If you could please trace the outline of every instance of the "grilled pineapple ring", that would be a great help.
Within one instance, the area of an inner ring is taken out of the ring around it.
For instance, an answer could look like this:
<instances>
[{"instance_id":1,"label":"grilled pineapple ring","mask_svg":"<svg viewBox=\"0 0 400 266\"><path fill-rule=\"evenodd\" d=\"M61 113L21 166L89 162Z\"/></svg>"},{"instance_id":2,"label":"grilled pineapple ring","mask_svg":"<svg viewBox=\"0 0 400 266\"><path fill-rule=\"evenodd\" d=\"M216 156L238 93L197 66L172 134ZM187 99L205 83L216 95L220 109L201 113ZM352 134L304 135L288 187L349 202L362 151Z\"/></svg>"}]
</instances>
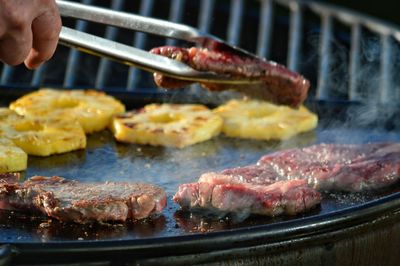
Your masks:
<instances>
[{"instance_id":1,"label":"grilled pineapple ring","mask_svg":"<svg viewBox=\"0 0 400 266\"><path fill-rule=\"evenodd\" d=\"M68 152L74 150L81 149L86 147L86 136L80 124L75 120L63 118L52 118L26 117L18 114L12 110L5 108L0 108L0 138L4 138L12 140L16 145L30 155L47 156L53 154Z\"/></svg>"},{"instance_id":2,"label":"grilled pineapple ring","mask_svg":"<svg viewBox=\"0 0 400 266\"><path fill-rule=\"evenodd\" d=\"M13 141L4 138L0 138L0 173L14 172L26 170L27 166L27 161L28 157L26 153L22 149L15 145Z\"/></svg>"},{"instance_id":3,"label":"grilled pineapple ring","mask_svg":"<svg viewBox=\"0 0 400 266\"><path fill-rule=\"evenodd\" d=\"M316 115L309 111L306 107L302 106L298 109L293 109L289 107L276 105L266 102L254 100L232 100L220 106L213 110L213 112L223 117L224 121L222 132L228 136L232 137L253 139L266 140L285 140L299 133L308 131L314 129L317 125L318 119Z\"/></svg>"},{"instance_id":4,"label":"grilled pineapple ring","mask_svg":"<svg viewBox=\"0 0 400 266\"><path fill-rule=\"evenodd\" d=\"M90 133L102 130L109 124L113 115L124 112L125 108L123 104L114 98L103 93L93 90L67 90L41 89L24 96L10 104L10 109L15 110L18 114L31 116L56 117L64 117L77 119L86 133Z\"/></svg>"},{"instance_id":5,"label":"grilled pineapple ring","mask_svg":"<svg viewBox=\"0 0 400 266\"><path fill-rule=\"evenodd\" d=\"M110 127L115 137L118 141L131 143L146 144L157 146L166 146L182 148L186 146L207 140L219 134L222 126L222 118L215 114L205 106L193 104L150 104L139 110L128 112L124 114L115 116Z\"/></svg>"}]
</instances>

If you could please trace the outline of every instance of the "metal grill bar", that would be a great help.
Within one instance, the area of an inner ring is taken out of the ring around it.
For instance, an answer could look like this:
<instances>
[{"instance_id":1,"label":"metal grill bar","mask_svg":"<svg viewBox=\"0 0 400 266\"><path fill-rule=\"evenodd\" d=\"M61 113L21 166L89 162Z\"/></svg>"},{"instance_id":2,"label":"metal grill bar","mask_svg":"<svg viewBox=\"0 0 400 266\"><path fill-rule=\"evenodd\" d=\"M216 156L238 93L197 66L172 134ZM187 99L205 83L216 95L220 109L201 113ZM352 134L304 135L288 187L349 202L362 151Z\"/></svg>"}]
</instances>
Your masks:
<instances>
[{"instance_id":1,"label":"metal grill bar","mask_svg":"<svg viewBox=\"0 0 400 266\"><path fill-rule=\"evenodd\" d=\"M243 8L244 8L243 4L243 0L231 0L230 19L229 18L228 30L227 39L228 43L235 45L238 45L240 37L241 32Z\"/></svg>"},{"instance_id":2,"label":"metal grill bar","mask_svg":"<svg viewBox=\"0 0 400 266\"><path fill-rule=\"evenodd\" d=\"M380 90L379 97L380 103L386 103L390 102L391 95L394 95L394 91L390 91L393 88L392 83L392 46L392 41L390 35L381 35L381 60L380 64L381 68Z\"/></svg>"},{"instance_id":3,"label":"metal grill bar","mask_svg":"<svg viewBox=\"0 0 400 266\"><path fill-rule=\"evenodd\" d=\"M290 17L289 40L288 57L287 64L288 68L294 71L298 71L298 63L301 59L301 43L302 29L303 19L302 6L298 3L294 2L290 4L291 13Z\"/></svg>"},{"instance_id":4,"label":"metal grill bar","mask_svg":"<svg viewBox=\"0 0 400 266\"><path fill-rule=\"evenodd\" d=\"M4 64L0 82L3 85L9 84L11 81L12 74L14 73L14 68L10 66Z\"/></svg>"},{"instance_id":5,"label":"metal grill bar","mask_svg":"<svg viewBox=\"0 0 400 266\"><path fill-rule=\"evenodd\" d=\"M212 19L213 12L215 4L215 0L204 0L202 1L201 1L199 18L198 27L202 32L209 32L210 27Z\"/></svg>"},{"instance_id":6,"label":"metal grill bar","mask_svg":"<svg viewBox=\"0 0 400 266\"><path fill-rule=\"evenodd\" d=\"M99 64L99 66L97 72L95 83L95 87L99 89L100 89L104 88L109 77L110 73L110 65L111 61L105 58L102 58ZM119 30L117 27L107 26L106 29L105 37L106 39L115 40L117 36ZM111 5L112 10L122 10L123 7L125 3L125 0L114 0Z\"/></svg>"},{"instance_id":7,"label":"metal grill bar","mask_svg":"<svg viewBox=\"0 0 400 266\"><path fill-rule=\"evenodd\" d=\"M331 51L332 27L332 18L330 14L324 14L322 18L322 34L320 44L320 54L319 73L317 91L316 95L317 99L326 99L329 97L328 86L329 81L330 61Z\"/></svg>"},{"instance_id":8,"label":"metal grill bar","mask_svg":"<svg viewBox=\"0 0 400 266\"><path fill-rule=\"evenodd\" d=\"M43 77L46 71L46 68L47 64L41 64L40 67L35 70L31 81L31 86L36 87L40 86L42 82Z\"/></svg>"},{"instance_id":9,"label":"metal grill bar","mask_svg":"<svg viewBox=\"0 0 400 266\"><path fill-rule=\"evenodd\" d=\"M136 68L130 67L129 70L127 84L127 91L131 91L135 88L136 88L140 78L140 72L142 71ZM150 17L153 9L154 4L154 0L142 0L140 8L140 15L148 17ZM134 44L133 42L134 47L141 49L144 49L147 39L147 35L143 33L137 32L134 36Z\"/></svg>"},{"instance_id":10,"label":"metal grill bar","mask_svg":"<svg viewBox=\"0 0 400 266\"><path fill-rule=\"evenodd\" d=\"M170 15L169 16L169 20L173 22L179 23L182 21L183 11L185 3L185 0L172 0L171 5ZM170 45L172 46L176 45L177 41L173 39L167 39L166 44L166 45Z\"/></svg>"},{"instance_id":11,"label":"metal grill bar","mask_svg":"<svg viewBox=\"0 0 400 266\"><path fill-rule=\"evenodd\" d=\"M394 26L367 16L338 7L310 1L284 0L252 0L260 3L257 46L256 53L260 56L269 58L272 46L276 41L271 37L274 29L274 12L276 7L288 9L290 13L289 22L287 61L288 68L295 71L302 71L300 67L303 36L303 26L309 26L304 10L310 10L321 18L318 71L316 95L317 99L327 99L334 95L330 90L334 89L330 84L332 63L332 56L333 23L339 22L351 27L351 37L349 59L348 100L367 100L367 98L376 99L383 103L396 101L400 94L395 90L394 73L393 65L396 45L400 42L400 30ZM380 69L378 98L374 93L364 93L361 88L360 71L364 69L361 64L363 31L365 29L380 38ZM240 47L241 29L246 23L243 15L246 10L248 1L238 0L224 1L230 5L228 25L226 36L227 41ZM185 6L185 0L142 0L139 13L145 16L150 16L157 1L170 3L170 8L169 20L181 23ZM72 49L68 53L67 65L65 69L65 76L59 83L65 87L72 87L76 85L81 61L80 52ZM216 0L198 0L197 4L199 8L198 27L202 32L208 32L213 22L214 9L216 4ZM106 87L112 70L110 62L106 59L101 59L97 70L94 74L95 87L100 88ZM22 70L4 65L1 72L0 81L1 85L16 84L21 84L27 81L16 76ZM126 82L126 90L134 90L142 79L141 70L130 67ZM32 78L28 84L35 86L42 85L45 75L50 70L45 64L34 71ZM135 33L133 44L136 48L147 49L148 35L141 33ZM109 7L115 10L121 10L127 1L123 0L112 0ZM116 39L118 29L111 27L106 27L105 37L109 39ZM78 21L75 28L84 32L87 27L87 22ZM74 0L90 5L96 5L101 0ZM167 45L175 45L175 40L168 40ZM198 12L194 9L189 12ZM276 24L281 25L277 19ZM397 92L398 96L394 97Z\"/></svg>"},{"instance_id":12,"label":"metal grill bar","mask_svg":"<svg viewBox=\"0 0 400 266\"><path fill-rule=\"evenodd\" d=\"M206 33L210 32L210 28L213 17L213 14L215 6L215 0L203 0L205 1L201 1L200 6L198 20L198 29L203 32ZM198 84L194 84L190 85L190 90L195 93L197 91L201 90L201 86Z\"/></svg>"},{"instance_id":13,"label":"metal grill bar","mask_svg":"<svg viewBox=\"0 0 400 266\"><path fill-rule=\"evenodd\" d=\"M361 34L361 27L358 23L352 26L351 35L351 42L349 74L349 100L360 100L361 98L359 94L358 88L359 80L360 56Z\"/></svg>"},{"instance_id":14,"label":"metal grill bar","mask_svg":"<svg viewBox=\"0 0 400 266\"><path fill-rule=\"evenodd\" d=\"M272 24L273 18L273 4L271 0L265 0L261 2L260 19L260 25L258 34L257 53L260 57L268 58L269 56L270 50L271 38L273 23Z\"/></svg>"},{"instance_id":15,"label":"metal grill bar","mask_svg":"<svg viewBox=\"0 0 400 266\"><path fill-rule=\"evenodd\" d=\"M67 88L73 87L74 86L77 74L78 65L80 60L80 53L79 51L75 49L71 49L69 53L68 61L67 63L66 72L64 78L63 86ZM88 25L88 21L77 21L77 23L75 29L79 31L86 31ZM88 5L90 5L94 2L91 0L83 0L82 3Z\"/></svg>"}]
</instances>

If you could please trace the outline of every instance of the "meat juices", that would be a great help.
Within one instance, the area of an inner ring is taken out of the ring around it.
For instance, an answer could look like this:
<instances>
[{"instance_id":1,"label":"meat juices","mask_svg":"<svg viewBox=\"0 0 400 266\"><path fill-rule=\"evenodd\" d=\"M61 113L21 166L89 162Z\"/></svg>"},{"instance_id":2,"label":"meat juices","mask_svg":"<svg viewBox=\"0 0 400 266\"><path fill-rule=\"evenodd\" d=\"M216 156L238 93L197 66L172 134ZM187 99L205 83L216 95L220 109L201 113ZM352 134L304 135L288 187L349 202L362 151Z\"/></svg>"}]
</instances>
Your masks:
<instances>
[{"instance_id":1,"label":"meat juices","mask_svg":"<svg viewBox=\"0 0 400 266\"><path fill-rule=\"evenodd\" d=\"M287 214L292 215L306 211L321 203L321 194L316 190L325 191L339 191L358 192L386 187L398 181L400 176L400 143L373 143L358 145L334 144L323 144L275 152L262 157L257 164L223 170L219 173L206 173L200 176L198 182L181 185L173 200L185 208L203 208L231 212L245 212L273 216L281 214Z\"/></svg>"},{"instance_id":2,"label":"meat juices","mask_svg":"<svg viewBox=\"0 0 400 266\"><path fill-rule=\"evenodd\" d=\"M288 105L292 107L298 107L306 98L310 84L304 77L274 62L236 55L227 51L221 51L217 46L206 49L193 47L188 49L184 48L168 46L153 48L150 52L156 54L165 56L182 62L199 71L209 71L222 74L230 75L233 77L241 77L259 79L263 81L259 84L250 85L248 84L236 85L209 83L201 83L202 86L212 91L218 91L232 89L239 91L244 91L248 94L256 90L250 86L262 86L262 93L262 98L278 104ZM155 82L159 87L168 88L179 88L189 85L190 82L176 79L156 73L154 75Z\"/></svg>"},{"instance_id":3,"label":"meat juices","mask_svg":"<svg viewBox=\"0 0 400 266\"><path fill-rule=\"evenodd\" d=\"M51 177L35 176L22 183L2 181L0 183L0 203L3 209L10 209L26 211L37 212L44 214L62 221L72 221L77 223L100 222L113 222L111 221L123 222L129 219L142 219L159 212L166 206L166 194L162 189L153 185L140 183L119 183L115 182L97 183L82 183L55 176Z\"/></svg>"}]
</instances>

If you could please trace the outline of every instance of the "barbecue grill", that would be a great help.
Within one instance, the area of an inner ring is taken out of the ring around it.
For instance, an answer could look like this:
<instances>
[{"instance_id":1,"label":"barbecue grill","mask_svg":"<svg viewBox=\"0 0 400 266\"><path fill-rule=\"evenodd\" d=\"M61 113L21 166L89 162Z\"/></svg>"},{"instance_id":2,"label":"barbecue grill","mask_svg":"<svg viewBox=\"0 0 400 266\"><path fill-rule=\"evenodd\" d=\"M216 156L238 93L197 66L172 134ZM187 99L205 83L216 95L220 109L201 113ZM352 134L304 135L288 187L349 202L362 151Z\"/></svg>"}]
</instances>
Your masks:
<instances>
[{"instance_id":1,"label":"barbecue grill","mask_svg":"<svg viewBox=\"0 0 400 266\"><path fill-rule=\"evenodd\" d=\"M371 141L400 141L397 102L400 98L398 76L400 30L390 24L339 7L308 1L273 0L187 1L182 0L112 1L81 0L80 3L106 7L191 25L259 55L283 64L309 78L312 85L306 105L319 114L320 122L317 131L300 135L284 142L266 142L235 140L222 137L181 150L118 144L114 142L109 132L102 132L89 136L87 150L44 158L30 157L26 175L60 175L89 182L110 180L125 181L145 180L165 187L170 199L178 184L193 181L202 172L253 163L263 154L275 150L324 142L343 143L363 143ZM32 219L19 213L0 212L0 259L3 264L85 264L108 265L112 264L175 265L199 264L238 265L246 264L279 265L309 264L314 265L397 265L400 240L400 185L377 192L357 194L337 193L326 195L320 209L299 216L274 218L252 217L242 221L237 217L222 218L180 211L169 199L169 205L162 215L146 220L120 225L84 225L65 224L37 217ZM53 59L32 72L21 66L16 67L2 66L0 84L0 105L5 105L24 94L39 87L78 88L94 88L105 91L120 99L131 109L153 102L198 102L214 106L233 96L228 93L209 93L194 85L174 93L155 89L151 74L60 46ZM167 40L157 37L87 22L64 19L64 25L148 50L161 45L188 45L171 39Z\"/></svg>"}]
</instances>

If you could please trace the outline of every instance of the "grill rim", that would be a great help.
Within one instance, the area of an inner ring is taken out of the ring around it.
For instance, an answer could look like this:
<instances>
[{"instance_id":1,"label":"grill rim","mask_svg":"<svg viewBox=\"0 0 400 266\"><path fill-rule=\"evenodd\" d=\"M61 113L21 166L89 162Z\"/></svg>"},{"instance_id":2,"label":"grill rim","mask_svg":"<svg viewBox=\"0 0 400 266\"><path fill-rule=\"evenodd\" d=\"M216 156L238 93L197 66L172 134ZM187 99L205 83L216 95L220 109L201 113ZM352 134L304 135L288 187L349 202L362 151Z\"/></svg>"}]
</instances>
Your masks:
<instances>
[{"instance_id":1,"label":"grill rim","mask_svg":"<svg viewBox=\"0 0 400 266\"><path fill-rule=\"evenodd\" d=\"M72 241L37 243L22 242L14 243L6 243L0 249L0 253L5 254L5 257L0 257L0 261L11 254L6 250L11 250L12 257L20 262L40 263L44 261L59 262L70 262L76 260L93 259L93 254L99 260L118 260L123 255L126 260L152 258L157 257L161 259L172 252L176 256L186 256L196 254L202 254L207 257L207 253L228 250L234 250L238 248L252 249L259 246L270 250L266 253L276 252L276 247L286 249L291 248L286 245L287 241L294 242L299 246L307 245L310 239L317 240L329 240L332 236L337 234L349 237L348 232L362 226L386 224L388 220L400 217L400 191L376 200L330 213L270 224L204 234L195 234L179 236L131 240ZM64 256L68 256L67 260Z\"/></svg>"}]
</instances>

